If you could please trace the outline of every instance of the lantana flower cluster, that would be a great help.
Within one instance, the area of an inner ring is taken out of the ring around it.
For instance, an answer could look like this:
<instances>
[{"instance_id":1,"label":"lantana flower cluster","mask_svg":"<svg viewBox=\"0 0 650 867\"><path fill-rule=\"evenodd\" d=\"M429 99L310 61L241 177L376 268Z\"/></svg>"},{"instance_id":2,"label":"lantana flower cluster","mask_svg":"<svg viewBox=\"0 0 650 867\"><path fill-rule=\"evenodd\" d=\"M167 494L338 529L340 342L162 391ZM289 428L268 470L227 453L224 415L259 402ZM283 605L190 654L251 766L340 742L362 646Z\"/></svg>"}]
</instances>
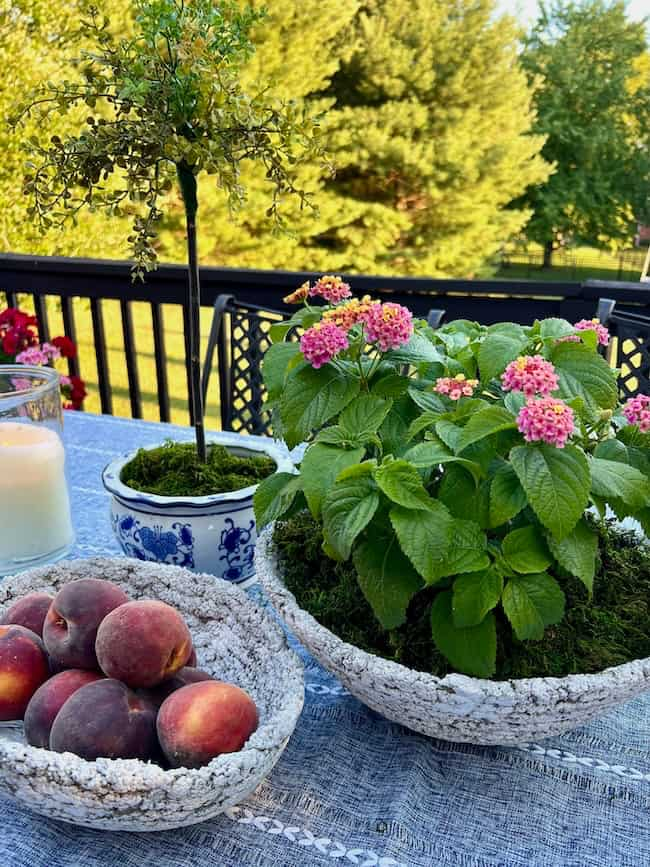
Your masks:
<instances>
[{"instance_id":1,"label":"lantana flower cluster","mask_svg":"<svg viewBox=\"0 0 650 867\"><path fill-rule=\"evenodd\" d=\"M562 449L574 431L575 425L573 410L562 400L550 396L559 386L559 379L553 364L539 355L519 357L508 365L501 377L503 390L523 393L527 399L517 416L517 426L527 442L542 441Z\"/></svg>"},{"instance_id":2,"label":"lantana flower cluster","mask_svg":"<svg viewBox=\"0 0 650 867\"><path fill-rule=\"evenodd\" d=\"M547 396L545 397L529 399L517 416L517 426L527 442L542 441L562 449L574 430L574 415L572 409L561 400Z\"/></svg>"},{"instance_id":3,"label":"lantana flower cluster","mask_svg":"<svg viewBox=\"0 0 650 867\"><path fill-rule=\"evenodd\" d=\"M600 323L599 319L595 318L591 320L583 319L574 324L574 328L581 331L590 330L594 331L597 336L597 340L598 344L605 347L609 345L610 335L608 329Z\"/></svg>"},{"instance_id":4,"label":"lantana flower cluster","mask_svg":"<svg viewBox=\"0 0 650 867\"><path fill-rule=\"evenodd\" d=\"M341 351L347 349L349 344L346 332L335 324L321 321L305 331L300 340L300 348L306 360L316 369L329 362Z\"/></svg>"},{"instance_id":5,"label":"lantana flower cluster","mask_svg":"<svg viewBox=\"0 0 650 867\"><path fill-rule=\"evenodd\" d=\"M630 424L638 425L641 432L645 433L650 431L650 396L642 394L640 394L627 401L623 408L623 413Z\"/></svg>"},{"instance_id":6,"label":"lantana flower cluster","mask_svg":"<svg viewBox=\"0 0 650 867\"><path fill-rule=\"evenodd\" d=\"M332 306L324 310L321 321L306 330L301 338L300 345L304 357L314 368L318 368L334 359L338 353L349 348L349 331L360 324L367 342L375 345L380 352L396 349L407 343L413 333L413 318L411 312L401 305L392 302L384 303L372 299L367 295L360 299L353 298L349 285L339 277L324 275L312 286L307 282L283 299L285 303L293 304L307 302L309 297L320 296Z\"/></svg>"},{"instance_id":7,"label":"lantana flower cluster","mask_svg":"<svg viewBox=\"0 0 650 867\"><path fill-rule=\"evenodd\" d=\"M0 361L32 366L46 366L55 367L55 362L62 358L68 359L76 356L76 348L73 342L66 336L57 337L48 342L39 343L36 317L26 314L16 308L8 308L0 313L0 349L3 356ZM62 395L64 399L64 408L76 410L80 409L87 394L84 381L76 376L70 376L61 373L60 378Z\"/></svg>"},{"instance_id":8,"label":"lantana flower cluster","mask_svg":"<svg viewBox=\"0 0 650 867\"><path fill-rule=\"evenodd\" d=\"M473 395L475 389L478 385L479 381L475 379L467 379L464 374L459 374L454 377L442 377L437 380L434 387L434 391L438 393L446 396L453 401L457 401L464 396L468 397Z\"/></svg>"},{"instance_id":9,"label":"lantana flower cluster","mask_svg":"<svg viewBox=\"0 0 650 867\"><path fill-rule=\"evenodd\" d=\"M521 392L527 397L531 397L537 394L548 395L558 388L559 382L553 364L546 360L541 355L521 356L507 366L501 378L503 390Z\"/></svg>"}]
</instances>

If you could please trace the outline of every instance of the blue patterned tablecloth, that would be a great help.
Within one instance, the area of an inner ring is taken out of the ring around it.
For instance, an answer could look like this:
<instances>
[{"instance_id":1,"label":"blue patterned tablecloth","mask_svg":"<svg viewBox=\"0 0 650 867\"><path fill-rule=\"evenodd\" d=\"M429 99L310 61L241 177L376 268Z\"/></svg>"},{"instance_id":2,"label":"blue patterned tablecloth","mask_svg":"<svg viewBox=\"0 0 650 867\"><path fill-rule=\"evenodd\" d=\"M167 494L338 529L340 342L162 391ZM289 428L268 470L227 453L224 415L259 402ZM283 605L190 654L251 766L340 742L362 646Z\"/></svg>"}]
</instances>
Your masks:
<instances>
[{"instance_id":1,"label":"blue patterned tablecloth","mask_svg":"<svg viewBox=\"0 0 650 867\"><path fill-rule=\"evenodd\" d=\"M186 829L148 835L94 831L43 819L0 796L0 867L142 867L314 867L340 865L363 867L498 867L643 867L650 864L650 697L635 700L600 721L570 734L519 748L477 747L430 740L393 724L361 705L292 638L291 642L305 662L306 704L293 738L273 773L246 802L211 821ZM100 470L115 454L174 435L191 438L191 430L107 417L67 413L66 436L77 538L75 557L119 555L111 534Z\"/></svg>"}]
</instances>

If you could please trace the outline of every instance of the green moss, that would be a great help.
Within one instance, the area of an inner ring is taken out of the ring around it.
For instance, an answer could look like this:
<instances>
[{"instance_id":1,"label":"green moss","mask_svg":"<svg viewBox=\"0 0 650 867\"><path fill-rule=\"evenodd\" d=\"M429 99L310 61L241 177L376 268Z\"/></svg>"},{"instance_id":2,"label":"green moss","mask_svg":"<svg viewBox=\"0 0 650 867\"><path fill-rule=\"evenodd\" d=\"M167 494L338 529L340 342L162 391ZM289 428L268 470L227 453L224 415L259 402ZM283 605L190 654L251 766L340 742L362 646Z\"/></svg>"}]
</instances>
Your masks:
<instances>
[{"instance_id":1,"label":"green moss","mask_svg":"<svg viewBox=\"0 0 650 867\"><path fill-rule=\"evenodd\" d=\"M121 471L121 481L133 489L162 496L193 496L197 497L238 490L256 484L277 470L275 462L266 456L239 457L229 452L225 447L218 445L209 445L207 463L199 462L194 443L176 443L168 441L163 445L153 449L140 449L135 457Z\"/></svg>"},{"instance_id":2,"label":"green moss","mask_svg":"<svg viewBox=\"0 0 650 867\"><path fill-rule=\"evenodd\" d=\"M620 532L609 526L599 526L600 558L591 602L581 582L569 576L560 579L567 598L567 612L561 624L548 628L542 641L518 641L502 615L497 618L497 669L494 679L540 676L562 676L572 673L589 673L650 655L650 547L641 545L633 534ZM286 583L301 605L326 627L346 641L380 656L397 661L411 668L442 676L453 670L431 640L429 613L434 590L421 591L412 601L405 626L391 631L384 630L376 620L360 589L351 563L336 563L323 555L321 530L309 515L302 514L278 525L274 536Z\"/></svg>"}]
</instances>

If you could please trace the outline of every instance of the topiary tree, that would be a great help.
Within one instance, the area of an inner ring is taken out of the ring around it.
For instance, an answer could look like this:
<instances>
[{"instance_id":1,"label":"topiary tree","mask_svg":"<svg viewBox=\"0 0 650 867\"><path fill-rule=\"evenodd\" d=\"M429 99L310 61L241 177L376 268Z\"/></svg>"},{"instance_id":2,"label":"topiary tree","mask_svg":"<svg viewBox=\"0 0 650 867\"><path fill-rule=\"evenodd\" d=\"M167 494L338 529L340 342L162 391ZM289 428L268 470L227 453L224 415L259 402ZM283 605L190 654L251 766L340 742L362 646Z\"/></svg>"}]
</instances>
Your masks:
<instances>
[{"instance_id":1,"label":"topiary tree","mask_svg":"<svg viewBox=\"0 0 650 867\"><path fill-rule=\"evenodd\" d=\"M262 164L272 194L266 215L281 223L279 207L285 194L297 194L302 205L309 204L309 195L295 185L295 171L302 160L320 153L316 121L292 103L244 92L238 73L252 51L249 31L264 15L250 7L242 11L233 0L134 0L135 24L128 37L115 37L108 19L83 1L79 39L93 50L83 49L73 64L80 78L42 85L19 109L18 118L36 117L45 128L51 113L66 114L85 105L90 111L81 133L53 136L45 143L33 135L26 146L33 155L25 176L25 191L30 197L29 213L44 231L72 219L83 208L104 209L113 216L132 214L133 231L129 238L135 259L134 276L142 278L157 262L155 241L164 198L177 182L184 202L189 279L191 381L190 402L200 460L207 460L200 383L199 330L200 296L196 227L198 203L197 178L202 172L214 176L232 211L246 198L240 179L240 164L247 159Z\"/></svg>"}]
</instances>

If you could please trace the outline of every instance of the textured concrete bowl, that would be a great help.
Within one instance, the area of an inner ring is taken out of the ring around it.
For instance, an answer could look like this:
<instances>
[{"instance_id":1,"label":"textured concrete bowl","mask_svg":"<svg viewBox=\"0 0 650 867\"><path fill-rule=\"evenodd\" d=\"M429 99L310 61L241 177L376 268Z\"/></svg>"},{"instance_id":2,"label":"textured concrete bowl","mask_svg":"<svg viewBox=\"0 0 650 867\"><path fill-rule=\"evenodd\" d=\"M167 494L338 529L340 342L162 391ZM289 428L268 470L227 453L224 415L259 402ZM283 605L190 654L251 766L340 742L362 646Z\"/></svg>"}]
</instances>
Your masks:
<instances>
[{"instance_id":1,"label":"textured concrete bowl","mask_svg":"<svg viewBox=\"0 0 650 867\"><path fill-rule=\"evenodd\" d=\"M321 664L336 676L355 697L387 718L422 734L455 742L504 745L524 743L558 734L582 725L650 688L650 658L638 660L593 674L571 675L561 678L531 678L498 682L454 674L442 678L410 669L362 650L341 640L299 606L294 596L284 585L272 544L272 526L259 536L256 552L256 568L259 581L288 626Z\"/></svg>"},{"instance_id":2,"label":"textured concrete bowl","mask_svg":"<svg viewBox=\"0 0 650 867\"><path fill-rule=\"evenodd\" d=\"M247 797L271 771L281 755L295 727L303 705L304 687L302 664L288 646L280 626L251 601L242 590L212 576L197 574L177 567L119 559L74 560L31 570L0 582L0 613L18 597L32 590L57 591L64 583L83 577L106 578L121 586L132 598L158 598L174 606L184 615L193 637L199 666L219 678L239 685L250 693L259 708L260 724L240 752L221 755L202 768L168 770L137 760L100 759L91 763L69 753L60 754L24 745L20 731L0 727L0 792L10 793L18 802L46 816L87 827L136 831L153 831L195 824L213 817Z\"/></svg>"}]
</instances>

